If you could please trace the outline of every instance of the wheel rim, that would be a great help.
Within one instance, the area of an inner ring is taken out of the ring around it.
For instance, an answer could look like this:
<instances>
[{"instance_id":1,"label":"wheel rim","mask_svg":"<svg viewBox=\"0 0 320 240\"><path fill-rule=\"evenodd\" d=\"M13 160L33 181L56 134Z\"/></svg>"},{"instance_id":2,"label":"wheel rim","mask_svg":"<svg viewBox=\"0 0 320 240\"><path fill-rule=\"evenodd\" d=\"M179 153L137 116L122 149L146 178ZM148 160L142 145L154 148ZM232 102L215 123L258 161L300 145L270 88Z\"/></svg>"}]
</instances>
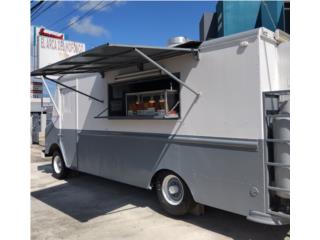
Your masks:
<instances>
[{"instance_id":1,"label":"wheel rim","mask_svg":"<svg viewBox=\"0 0 320 240\"><path fill-rule=\"evenodd\" d=\"M184 190L183 185L181 181L177 176L173 175L168 175L163 179L162 186L162 193L165 199L169 204L174 205L178 205L182 202L184 195Z\"/></svg>"},{"instance_id":2,"label":"wheel rim","mask_svg":"<svg viewBox=\"0 0 320 240\"><path fill-rule=\"evenodd\" d=\"M57 155L57 157L56 155L53 161L53 165L55 173L60 174L62 170L62 161L61 157Z\"/></svg>"}]
</instances>

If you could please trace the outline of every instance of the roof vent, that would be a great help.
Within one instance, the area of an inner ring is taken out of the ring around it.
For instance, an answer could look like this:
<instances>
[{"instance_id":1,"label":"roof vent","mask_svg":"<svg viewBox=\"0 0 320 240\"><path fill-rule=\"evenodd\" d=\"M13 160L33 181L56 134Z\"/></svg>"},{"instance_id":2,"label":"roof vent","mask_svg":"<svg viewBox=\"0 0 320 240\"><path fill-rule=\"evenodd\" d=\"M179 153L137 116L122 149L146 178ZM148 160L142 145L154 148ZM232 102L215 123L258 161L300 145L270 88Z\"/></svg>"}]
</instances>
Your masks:
<instances>
[{"instance_id":1,"label":"roof vent","mask_svg":"<svg viewBox=\"0 0 320 240\"><path fill-rule=\"evenodd\" d=\"M169 47L173 47L177 46L181 44L183 44L190 41L191 40L186 37L182 36L175 36L177 37L173 37L168 40L167 46Z\"/></svg>"}]
</instances>

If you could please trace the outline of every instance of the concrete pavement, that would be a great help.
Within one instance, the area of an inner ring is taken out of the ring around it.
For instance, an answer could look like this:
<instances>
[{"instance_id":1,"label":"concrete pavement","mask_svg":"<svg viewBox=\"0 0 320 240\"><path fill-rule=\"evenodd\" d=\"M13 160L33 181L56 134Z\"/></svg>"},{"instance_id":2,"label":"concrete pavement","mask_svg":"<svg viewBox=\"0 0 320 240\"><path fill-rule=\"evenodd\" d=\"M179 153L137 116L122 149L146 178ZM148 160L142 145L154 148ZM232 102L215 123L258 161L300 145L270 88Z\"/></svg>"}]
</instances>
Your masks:
<instances>
[{"instance_id":1,"label":"concrete pavement","mask_svg":"<svg viewBox=\"0 0 320 240\"><path fill-rule=\"evenodd\" d=\"M72 239L86 240L119 239L128 239L141 240L145 239L160 240L168 239L183 240L200 240L204 239L221 240L233 239L238 240L247 239L276 240L285 238L289 230L289 226L268 226L247 221L245 217L219 210L207 207L204 216L196 216L190 215L177 219L166 216L160 207L154 192L134 187L81 173L73 173L71 177L64 181L57 180L51 176L50 158L42 159L40 151L41 147L34 145L31 152L31 240Z\"/></svg>"}]
</instances>

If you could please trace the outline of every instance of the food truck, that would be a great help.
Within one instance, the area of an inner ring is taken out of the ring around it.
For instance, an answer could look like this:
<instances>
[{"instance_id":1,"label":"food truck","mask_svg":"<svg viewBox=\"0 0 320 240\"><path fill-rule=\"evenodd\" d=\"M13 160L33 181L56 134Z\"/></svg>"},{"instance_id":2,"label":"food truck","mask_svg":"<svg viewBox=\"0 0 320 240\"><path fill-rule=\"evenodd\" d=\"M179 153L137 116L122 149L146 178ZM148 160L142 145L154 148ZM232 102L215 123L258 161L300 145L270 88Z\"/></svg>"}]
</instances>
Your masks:
<instances>
[{"instance_id":1,"label":"food truck","mask_svg":"<svg viewBox=\"0 0 320 240\"><path fill-rule=\"evenodd\" d=\"M52 157L53 176L63 179L71 169L147 189L155 189L161 206L171 215L184 215L197 206L209 206L242 215L255 222L275 225L288 224L290 217L290 123L289 36L278 29L275 33L263 27L252 30L202 42L190 41L177 45L161 47L130 45L106 44L31 72L31 76L41 76L45 86L47 81L58 83L55 95L50 93L53 103L52 122L46 127L45 154Z\"/></svg>"}]
</instances>

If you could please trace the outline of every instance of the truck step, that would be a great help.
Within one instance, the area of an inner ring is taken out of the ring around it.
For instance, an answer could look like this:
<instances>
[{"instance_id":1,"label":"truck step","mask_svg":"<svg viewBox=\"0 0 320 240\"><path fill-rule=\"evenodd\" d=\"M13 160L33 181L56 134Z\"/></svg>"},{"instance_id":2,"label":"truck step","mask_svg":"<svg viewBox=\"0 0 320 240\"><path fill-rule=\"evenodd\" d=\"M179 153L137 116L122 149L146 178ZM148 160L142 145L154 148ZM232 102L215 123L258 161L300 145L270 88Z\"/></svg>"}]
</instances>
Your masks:
<instances>
[{"instance_id":1,"label":"truck step","mask_svg":"<svg viewBox=\"0 0 320 240\"><path fill-rule=\"evenodd\" d=\"M268 213L272 215L273 215L285 218L290 218L290 215L282 212L279 212L273 211L269 209L267 212Z\"/></svg>"}]
</instances>

